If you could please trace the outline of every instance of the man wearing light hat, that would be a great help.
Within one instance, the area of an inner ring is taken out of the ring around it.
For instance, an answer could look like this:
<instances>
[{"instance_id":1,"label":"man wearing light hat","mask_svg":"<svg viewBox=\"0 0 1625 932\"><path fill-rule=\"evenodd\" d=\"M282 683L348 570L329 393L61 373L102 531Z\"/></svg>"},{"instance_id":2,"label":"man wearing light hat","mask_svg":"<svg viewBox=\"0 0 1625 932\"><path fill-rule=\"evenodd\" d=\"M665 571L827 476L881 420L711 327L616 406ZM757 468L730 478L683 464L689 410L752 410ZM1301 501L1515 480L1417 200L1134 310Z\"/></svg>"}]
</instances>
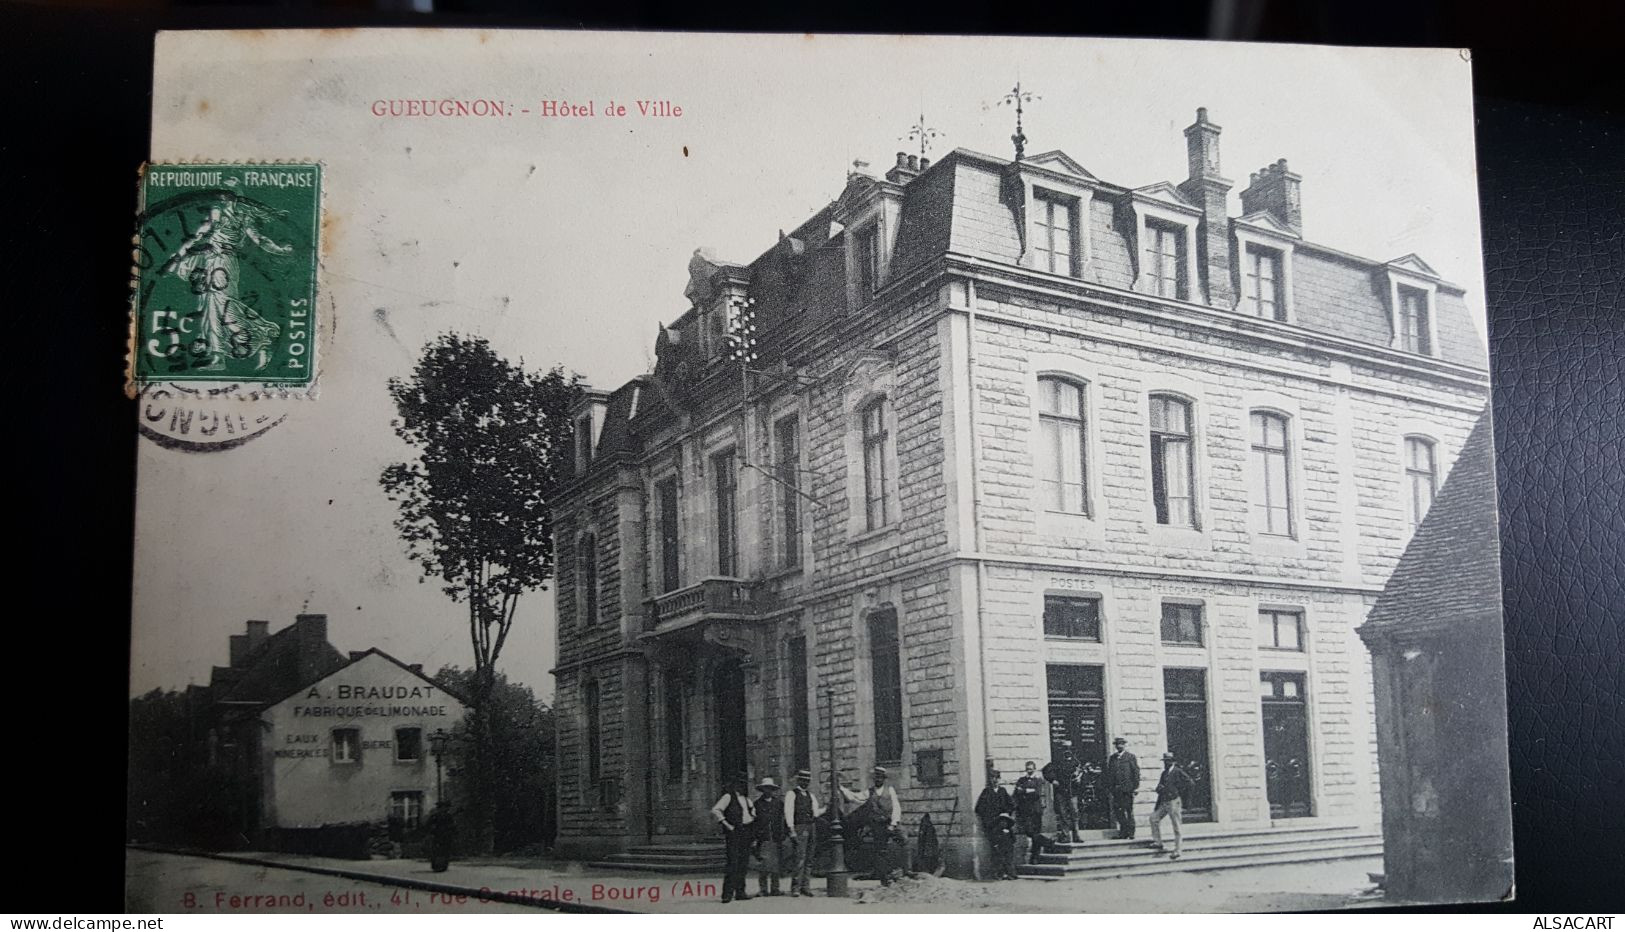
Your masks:
<instances>
[{"instance_id":1,"label":"man wearing light hat","mask_svg":"<svg viewBox=\"0 0 1625 932\"><path fill-rule=\"evenodd\" d=\"M784 800L772 777L764 777L756 787L761 793L755 802L756 820L753 824L756 831L753 853L759 860L759 896L781 896L780 881L784 859L782 855L791 831L785 810Z\"/></svg>"},{"instance_id":2,"label":"man wearing light hat","mask_svg":"<svg viewBox=\"0 0 1625 932\"><path fill-rule=\"evenodd\" d=\"M1164 850L1160 829L1160 823L1164 817L1169 818L1173 827L1174 845L1170 860L1178 860L1181 856L1182 832L1182 804L1194 790L1194 783L1179 765L1172 752L1165 752L1162 756L1164 768L1156 789L1156 801L1150 824L1154 852L1160 855Z\"/></svg>"},{"instance_id":3,"label":"man wearing light hat","mask_svg":"<svg viewBox=\"0 0 1625 932\"><path fill-rule=\"evenodd\" d=\"M874 872L884 886L890 886L893 871L890 848L894 837L900 833L901 807L894 788L886 784L890 774L884 767L876 766L872 772L873 784L866 794L853 791L844 786L839 787L847 802L858 804L866 810L857 820L860 825L860 836L874 866Z\"/></svg>"},{"instance_id":4,"label":"man wearing light hat","mask_svg":"<svg viewBox=\"0 0 1625 932\"><path fill-rule=\"evenodd\" d=\"M817 843L816 830L816 819L823 815L825 809L811 789L811 773L804 769L795 773L795 783L784 806L785 820L790 829L791 865L791 895L796 896L812 896L810 888L810 871Z\"/></svg>"}]
</instances>

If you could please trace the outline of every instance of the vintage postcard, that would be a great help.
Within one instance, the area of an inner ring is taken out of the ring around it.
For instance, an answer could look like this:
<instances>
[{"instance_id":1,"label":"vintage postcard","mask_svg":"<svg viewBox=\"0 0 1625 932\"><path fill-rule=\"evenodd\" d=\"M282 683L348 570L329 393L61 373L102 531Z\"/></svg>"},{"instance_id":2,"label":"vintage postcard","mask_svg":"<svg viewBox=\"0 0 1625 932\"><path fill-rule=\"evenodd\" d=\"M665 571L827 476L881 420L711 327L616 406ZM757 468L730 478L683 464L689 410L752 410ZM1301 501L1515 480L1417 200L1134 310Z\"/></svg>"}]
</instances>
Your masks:
<instances>
[{"instance_id":1,"label":"vintage postcard","mask_svg":"<svg viewBox=\"0 0 1625 932\"><path fill-rule=\"evenodd\" d=\"M157 39L150 162L141 178L132 311L132 381L142 392L131 682L127 894L130 909L161 912L1240 912L1493 900L1513 896L1495 488L1468 57L1466 53L1123 40L329 30L163 33Z\"/></svg>"}]
</instances>

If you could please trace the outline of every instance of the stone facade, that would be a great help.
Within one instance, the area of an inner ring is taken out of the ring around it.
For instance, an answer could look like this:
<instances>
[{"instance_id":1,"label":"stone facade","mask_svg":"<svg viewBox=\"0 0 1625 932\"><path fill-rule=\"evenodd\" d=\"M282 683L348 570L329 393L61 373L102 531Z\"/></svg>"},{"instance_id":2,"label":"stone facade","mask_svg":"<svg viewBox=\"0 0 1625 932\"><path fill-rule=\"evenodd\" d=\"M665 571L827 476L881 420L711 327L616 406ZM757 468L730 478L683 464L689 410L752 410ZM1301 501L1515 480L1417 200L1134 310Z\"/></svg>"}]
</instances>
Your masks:
<instances>
[{"instance_id":1,"label":"stone facade","mask_svg":"<svg viewBox=\"0 0 1625 932\"><path fill-rule=\"evenodd\" d=\"M1184 182L1131 190L1104 182L1058 151L1013 163L959 149L933 165L904 157L882 179L854 171L839 198L747 266L695 254L685 314L658 334L656 371L581 403L578 472L557 506L561 846L580 855L711 833L706 813L727 771L784 779L803 765L827 788L830 757L848 779L862 779L877 758L890 768L911 829L929 812L955 871L970 873L981 854L970 810L990 765L1009 773L1071 746L1093 766L1111 736L1123 735L1143 759L1148 800L1161 750L1174 742L1203 757L1210 820L1241 826L1299 817L1372 825L1379 818L1370 661L1353 634L1404 548L1412 523L1406 437L1426 439L1437 487L1487 399L1486 361L1461 294L1417 257L1368 261L1303 241L1295 184L1284 164L1250 188L1254 214L1228 216L1228 183L1218 173L1218 129L1202 112L1186 135L1193 175ZM1158 522L1151 434L1151 396L1175 397L1189 413L1190 520ZM1044 480L1055 468L1038 396L1050 378L1064 380L1081 398L1076 501L1051 511ZM1268 412L1284 425L1287 533L1265 533L1254 518L1262 488L1251 431L1253 412ZM1099 630L1046 635L1046 599L1090 600ZM1276 313L1251 314L1248 261L1276 261ZM1259 644L1262 611L1298 620L1287 649ZM1400 298L1423 301L1425 345L1404 345ZM1167 606L1201 619L1197 636L1164 640ZM748 332L752 358L743 372L727 335Z\"/></svg>"}]
</instances>

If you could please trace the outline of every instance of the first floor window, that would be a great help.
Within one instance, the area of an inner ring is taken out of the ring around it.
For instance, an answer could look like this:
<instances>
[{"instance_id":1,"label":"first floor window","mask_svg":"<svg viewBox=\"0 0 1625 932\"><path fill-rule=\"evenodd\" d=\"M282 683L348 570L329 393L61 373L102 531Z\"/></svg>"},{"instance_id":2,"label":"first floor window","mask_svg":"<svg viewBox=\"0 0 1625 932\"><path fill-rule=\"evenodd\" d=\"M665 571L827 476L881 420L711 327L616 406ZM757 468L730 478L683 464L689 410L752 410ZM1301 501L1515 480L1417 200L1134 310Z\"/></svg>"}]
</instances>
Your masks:
<instances>
[{"instance_id":1,"label":"first floor window","mask_svg":"<svg viewBox=\"0 0 1625 932\"><path fill-rule=\"evenodd\" d=\"M734 450L730 448L711 456L711 462L714 479L714 498L717 541L717 571L720 576L735 576L738 572L737 479Z\"/></svg>"},{"instance_id":2,"label":"first floor window","mask_svg":"<svg viewBox=\"0 0 1625 932\"><path fill-rule=\"evenodd\" d=\"M1041 496L1045 510L1078 514L1088 514L1086 493L1087 472L1086 435L1087 425L1084 407L1084 387L1077 382L1055 377L1043 377L1038 380L1039 441L1038 466Z\"/></svg>"},{"instance_id":3,"label":"first floor window","mask_svg":"<svg viewBox=\"0 0 1625 932\"><path fill-rule=\"evenodd\" d=\"M597 570L597 552L595 535L590 532L583 532L577 539L577 593L581 625L592 626L597 618L598 585Z\"/></svg>"},{"instance_id":4,"label":"first floor window","mask_svg":"<svg viewBox=\"0 0 1625 932\"><path fill-rule=\"evenodd\" d=\"M1255 477L1256 493L1252 508L1255 528L1266 535L1294 536L1290 472L1290 453L1287 430L1287 419L1282 415L1267 411L1254 411L1251 415L1251 452L1250 465Z\"/></svg>"},{"instance_id":5,"label":"first floor window","mask_svg":"<svg viewBox=\"0 0 1625 932\"><path fill-rule=\"evenodd\" d=\"M1410 526L1414 528L1419 525L1433 502L1437 484L1435 445L1423 437L1406 437L1405 442L1406 474L1408 489Z\"/></svg>"},{"instance_id":6,"label":"first floor window","mask_svg":"<svg viewBox=\"0 0 1625 932\"><path fill-rule=\"evenodd\" d=\"M1192 441L1191 405L1187 402L1171 395L1151 395L1150 400L1150 434L1153 502L1157 524L1194 528L1198 527L1194 505L1194 447Z\"/></svg>"},{"instance_id":7,"label":"first floor window","mask_svg":"<svg viewBox=\"0 0 1625 932\"><path fill-rule=\"evenodd\" d=\"M1178 603L1164 603L1162 607L1161 638L1164 643L1180 645L1199 646L1203 644L1202 606L1196 604Z\"/></svg>"},{"instance_id":8,"label":"first floor window","mask_svg":"<svg viewBox=\"0 0 1625 932\"><path fill-rule=\"evenodd\" d=\"M880 266L879 260L878 229L874 224L857 232L854 247L854 279L856 283L857 299L860 305L867 304L878 289Z\"/></svg>"},{"instance_id":9,"label":"first floor window","mask_svg":"<svg viewBox=\"0 0 1625 932\"><path fill-rule=\"evenodd\" d=\"M400 727L395 730L395 760L403 762L414 762L422 759L422 727Z\"/></svg>"},{"instance_id":10,"label":"first floor window","mask_svg":"<svg viewBox=\"0 0 1625 932\"><path fill-rule=\"evenodd\" d=\"M419 791L398 791L390 793L390 802L389 817L390 821L404 828L410 829L417 828L421 822L423 810L423 793Z\"/></svg>"},{"instance_id":11,"label":"first floor window","mask_svg":"<svg viewBox=\"0 0 1625 932\"><path fill-rule=\"evenodd\" d=\"M1091 596L1045 596L1043 625L1045 637L1071 638L1095 641L1101 641L1100 598Z\"/></svg>"},{"instance_id":12,"label":"first floor window","mask_svg":"<svg viewBox=\"0 0 1625 932\"><path fill-rule=\"evenodd\" d=\"M347 764L360 762L361 745L360 740L360 731L356 728L337 728L332 731L331 761L336 764L342 763Z\"/></svg>"},{"instance_id":13,"label":"first floor window","mask_svg":"<svg viewBox=\"0 0 1625 932\"><path fill-rule=\"evenodd\" d=\"M863 410L861 416L861 434L866 528L871 531L885 526L888 519L886 456L887 430L885 411L885 398L871 401Z\"/></svg>"},{"instance_id":14,"label":"first floor window","mask_svg":"<svg viewBox=\"0 0 1625 932\"><path fill-rule=\"evenodd\" d=\"M678 587L680 579L679 555L680 551L678 496L677 477L673 476L657 481L655 488L655 494L658 501L658 528L660 563L659 593L670 592Z\"/></svg>"},{"instance_id":15,"label":"first floor window","mask_svg":"<svg viewBox=\"0 0 1625 932\"><path fill-rule=\"evenodd\" d=\"M869 616L868 629L870 643L871 683L874 710L875 756L879 762L900 762L903 756L904 732L898 620L896 610L888 608L877 611Z\"/></svg>"},{"instance_id":16,"label":"first floor window","mask_svg":"<svg viewBox=\"0 0 1625 932\"><path fill-rule=\"evenodd\" d=\"M1260 610L1258 626L1259 645L1264 648L1295 651L1304 651L1301 613L1294 611Z\"/></svg>"},{"instance_id":17,"label":"first floor window","mask_svg":"<svg viewBox=\"0 0 1625 932\"><path fill-rule=\"evenodd\" d=\"M788 567L800 566L801 561L800 453L799 419L793 415L782 418L775 424L777 489L780 505L780 521L783 540L783 566Z\"/></svg>"}]
</instances>

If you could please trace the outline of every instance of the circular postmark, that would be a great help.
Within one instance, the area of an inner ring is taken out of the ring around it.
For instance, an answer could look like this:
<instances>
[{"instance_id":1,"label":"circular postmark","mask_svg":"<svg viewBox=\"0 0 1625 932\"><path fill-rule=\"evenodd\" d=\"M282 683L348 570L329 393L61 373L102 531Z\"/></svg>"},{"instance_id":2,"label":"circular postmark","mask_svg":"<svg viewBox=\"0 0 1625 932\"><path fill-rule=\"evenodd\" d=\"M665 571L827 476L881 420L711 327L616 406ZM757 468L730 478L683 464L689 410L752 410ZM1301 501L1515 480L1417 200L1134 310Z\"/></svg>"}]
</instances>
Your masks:
<instances>
[{"instance_id":1,"label":"circular postmark","mask_svg":"<svg viewBox=\"0 0 1625 932\"><path fill-rule=\"evenodd\" d=\"M288 417L290 404L301 403L295 399L256 398L252 400L241 398L238 385L202 388L173 383L155 383L144 387L137 399L137 427L142 436L164 448L188 452L209 452L227 450L240 446L270 431Z\"/></svg>"}]
</instances>

